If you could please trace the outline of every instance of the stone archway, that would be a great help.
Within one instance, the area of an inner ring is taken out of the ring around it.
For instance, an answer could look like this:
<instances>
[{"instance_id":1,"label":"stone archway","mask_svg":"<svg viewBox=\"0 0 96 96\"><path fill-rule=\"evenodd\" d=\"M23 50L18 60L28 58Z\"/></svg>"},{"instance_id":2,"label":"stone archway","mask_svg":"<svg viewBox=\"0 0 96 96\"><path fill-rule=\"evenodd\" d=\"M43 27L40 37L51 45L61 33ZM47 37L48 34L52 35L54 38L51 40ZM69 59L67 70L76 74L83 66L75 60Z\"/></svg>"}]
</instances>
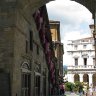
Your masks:
<instances>
[{"instance_id":1,"label":"stone archway","mask_svg":"<svg viewBox=\"0 0 96 96\"><path fill-rule=\"evenodd\" d=\"M74 82L79 81L80 81L80 79L79 74L75 74L74 77Z\"/></svg>"},{"instance_id":2,"label":"stone archway","mask_svg":"<svg viewBox=\"0 0 96 96\"><path fill-rule=\"evenodd\" d=\"M96 6L96 1L94 0L71 0L69 1L74 1L84 6L93 14L93 18L95 19L94 13L96 13L96 9L95 11L96 7L95 4ZM52 1L54 0L46 0L45 3L47 3Z\"/></svg>"},{"instance_id":3,"label":"stone archway","mask_svg":"<svg viewBox=\"0 0 96 96\"><path fill-rule=\"evenodd\" d=\"M72 0L70 1L75 1L85 6L89 11L93 13L95 7L96 1L94 0Z\"/></svg>"},{"instance_id":4,"label":"stone archway","mask_svg":"<svg viewBox=\"0 0 96 96\"><path fill-rule=\"evenodd\" d=\"M94 74L93 75L92 79L93 81L93 87L95 87L96 85L96 73Z\"/></svg>"},{"instance_id":5,"label":"stone archway","mask_svg":"<svg viewBox=\"0 0 96 96\"><path fill-rule=\"evenodd\" d=\"M88 74L84 74L83 77L83 82L85 82L89 84L89 78Z\"/></svg>"}]
</instances>

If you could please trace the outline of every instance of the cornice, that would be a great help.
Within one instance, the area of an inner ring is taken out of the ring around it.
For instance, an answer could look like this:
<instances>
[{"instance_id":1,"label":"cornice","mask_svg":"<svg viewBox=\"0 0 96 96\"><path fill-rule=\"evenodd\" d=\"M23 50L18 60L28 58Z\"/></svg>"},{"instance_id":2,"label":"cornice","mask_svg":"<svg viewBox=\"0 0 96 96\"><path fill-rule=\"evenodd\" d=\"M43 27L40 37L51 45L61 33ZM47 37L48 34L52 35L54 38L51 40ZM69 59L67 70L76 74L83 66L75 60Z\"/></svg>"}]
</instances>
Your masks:
<instances>
[{"instance_id":1,"label":"cornice","mask_svg":"<svg viewBox=\"0 0 96 96\"><path fill-rule=\"evenodd\" d=\"M68 69L68 74L80 74L81 73L83 74L94 73L92 74L96 73L96 69L95 68L93 69Z\"/></svg>"}]
</instances>

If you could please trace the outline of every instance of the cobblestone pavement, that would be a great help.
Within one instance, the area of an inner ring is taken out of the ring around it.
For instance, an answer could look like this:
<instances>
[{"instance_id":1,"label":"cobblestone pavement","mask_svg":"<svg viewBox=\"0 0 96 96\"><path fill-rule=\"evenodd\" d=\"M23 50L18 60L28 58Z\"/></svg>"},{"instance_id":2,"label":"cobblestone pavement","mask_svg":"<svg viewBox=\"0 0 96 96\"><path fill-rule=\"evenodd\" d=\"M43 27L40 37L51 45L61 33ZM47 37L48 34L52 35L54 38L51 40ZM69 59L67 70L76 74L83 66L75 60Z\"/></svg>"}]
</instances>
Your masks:
<instances>
[{"instance_id":1,"label":"cobblestone pavement","mask_svg":"<svg viewBox=\"0 0 96 96\"><path fill-rule=\"evenodd\" d=\"M73 93L69 92L66 92L65 95L68 96L80 96L80 94ZM91 95L89 91L87 94L81 96L96 96L96 92L94 91Z\"/></svg>"},{"instance_id":2,"label":"cobblestone pavement","mask_svg":"<svg viewBox=\"0 0 96 96\"><path fill-rule=\"evenodd\" d=\"M65 95L68 96L78 96L80 95L72 92L65 92Z\"/></svg>"},{"instance_id":3,"label":"cobblestone pavement","mask_svg":"<svg viewBox=\"0 0 96 96\"><path fill-rule=\"evenodd\" d=\"M80 96L78 94L72 93L70 94L66 94L66 96Z\"/></svg>"},{"instance_id":4,"label":"cobblestone pavement","mask_svg":"<svg viewBox=\"0 0 96 96\"><path fill-rule=\"evenodd\" d=\"M71 92L65 92L65 95L53 95L56 96L79 96L81 95L79 93L75 94L77 93ZM96 92L94 91L92 95L88 92L87 94L83 95L80 96L95 96L96 96Z\"/></svg>"},{"instance_id":5,"label":"cobblestone pavement","mask_svg":"<svg viewBox=\"0 0 96 96\"><path fill-rule=\"evenodd\" d=\"M96 91L93 91L93 93L91 95L89 91L86 96L96 96Z\"/></svg>"}]
</instances>

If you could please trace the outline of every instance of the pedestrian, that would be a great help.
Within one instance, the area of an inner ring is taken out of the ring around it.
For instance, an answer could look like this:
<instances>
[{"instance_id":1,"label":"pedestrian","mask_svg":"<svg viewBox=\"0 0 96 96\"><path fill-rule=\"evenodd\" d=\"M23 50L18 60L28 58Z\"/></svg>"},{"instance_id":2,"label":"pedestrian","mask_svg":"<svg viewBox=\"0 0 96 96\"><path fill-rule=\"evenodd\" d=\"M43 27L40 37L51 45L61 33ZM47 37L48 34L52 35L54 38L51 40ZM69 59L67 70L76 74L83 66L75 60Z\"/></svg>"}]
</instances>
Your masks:
<instances>
[{"instance_id":1,"label":"pedestrian","mask_svg":"<svg viewBox=\"0 0 96 96\"><path fill-rule=\"evenodd\" d=\"M60 95L64 95L65 92L63 83L61 83L59 89L60 87Z\"/></svg>"},{"instance_id":2,"label":"pedestrian","mask_svg":"<svg viewBox=\"0 0 96 96\"><path fill-rule=\"evenodd\" d=\"M62 89L61 91L62 87L60 83L59 88L60 95L62 95Z\"/></svg>"},{"instance_id":3,"label":"pedestrian","mask_svg":"<svg viewBox=\"0 0 96 96\"><path fill-rule=\"evenodd\" d=\"M62 89L61 87L62 95L64 95L64 88L62 83Z\"/></svg>"},{"instance_id":4,"label":"pedestrian","mask_svg":"<svg viewBox=\"0 0 96 96\"><path fill-rule=\"evenodd\" d=\"M79 87L79 92L80 96L84 95L83 94L83 88L81 84Z\"/></svg>"},{"instance_id":5,"label":"pedestrian","mask_svg":"<svg viewBox=\"0 0 96 96\"><path fill-rule=\"evenodd\" d=\"M90 96L93 96L93 89L92 88L88 89L90 90Z\"/></svg>"},{"instance_id":6,"label":"pedestrian","mask_svg":"<svg viewBox=\"0 0 96 96\"><path fill-rule=\"evenodd\" d=\"M60 95L62 95L62 84L59 85L60 91Z\"/></svg>"},{"instance_id":7,"label":"pedestrian","mask_svg":"<svg viewBox=\"0 0 96 96\"><path fill-rule=\"evenodd\" d=\"M63 82L63 91L64 89L63 93L65 96L65 84Z\"/></svg>"}]
</instances>

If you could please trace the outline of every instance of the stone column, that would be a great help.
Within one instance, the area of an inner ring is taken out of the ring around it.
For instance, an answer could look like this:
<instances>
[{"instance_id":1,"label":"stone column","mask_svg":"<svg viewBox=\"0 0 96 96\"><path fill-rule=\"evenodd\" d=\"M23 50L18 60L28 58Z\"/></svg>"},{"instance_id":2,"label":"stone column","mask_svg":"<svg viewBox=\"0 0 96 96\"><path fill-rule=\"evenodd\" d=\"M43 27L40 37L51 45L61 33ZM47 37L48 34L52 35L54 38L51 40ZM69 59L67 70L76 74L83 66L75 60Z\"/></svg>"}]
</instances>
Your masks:
<instances>
[{"instance_id":1,"label":"stone column","mask_svg":"<svg viewBox=\"0 0 96 96\"><path fill-rule=\"evenodd\" d=\"M68 74L68 82L70 82L74 83L74 74Z\"/></svg>"},{"instance_id":2,"label":"stone column","mask_svg":"<svg viewBox=\"0 0 96 96\"><path fill-rule=\"evenodd\" d=\"M83 74L79 74L80 78L80 82L83 82Z\"/></svg>"},{"instance_id":3,"label":"stone column","mask_svg":"<svg viewBox=\"0 0 96 96\"><path fill-rule=\"evenodd\" d=\"M94 75L90 73L89 75L88 73L89 77L89 86L92 86L93 82L92 84L92 75Z\"/></svg>"},{"instance_id":4,"label":"stone column","mask_svg":"<svg viewBox=\"0 0 96 96\"><path fill-rule=\"evenodd\" d=\"M73 84L74 82L74 74L71 74L70 82L71 81Z\"/></svg>"},{"instance_id":5,"label":"stone column","mask_svg":"<svg viewBox=\"0 0 96 96\"><path fill-rule=\"evenodd\" d=\"M68 78L68 82L70 82L70 80L71 74L67 74Z\"/></svg>"}]
</instances>

